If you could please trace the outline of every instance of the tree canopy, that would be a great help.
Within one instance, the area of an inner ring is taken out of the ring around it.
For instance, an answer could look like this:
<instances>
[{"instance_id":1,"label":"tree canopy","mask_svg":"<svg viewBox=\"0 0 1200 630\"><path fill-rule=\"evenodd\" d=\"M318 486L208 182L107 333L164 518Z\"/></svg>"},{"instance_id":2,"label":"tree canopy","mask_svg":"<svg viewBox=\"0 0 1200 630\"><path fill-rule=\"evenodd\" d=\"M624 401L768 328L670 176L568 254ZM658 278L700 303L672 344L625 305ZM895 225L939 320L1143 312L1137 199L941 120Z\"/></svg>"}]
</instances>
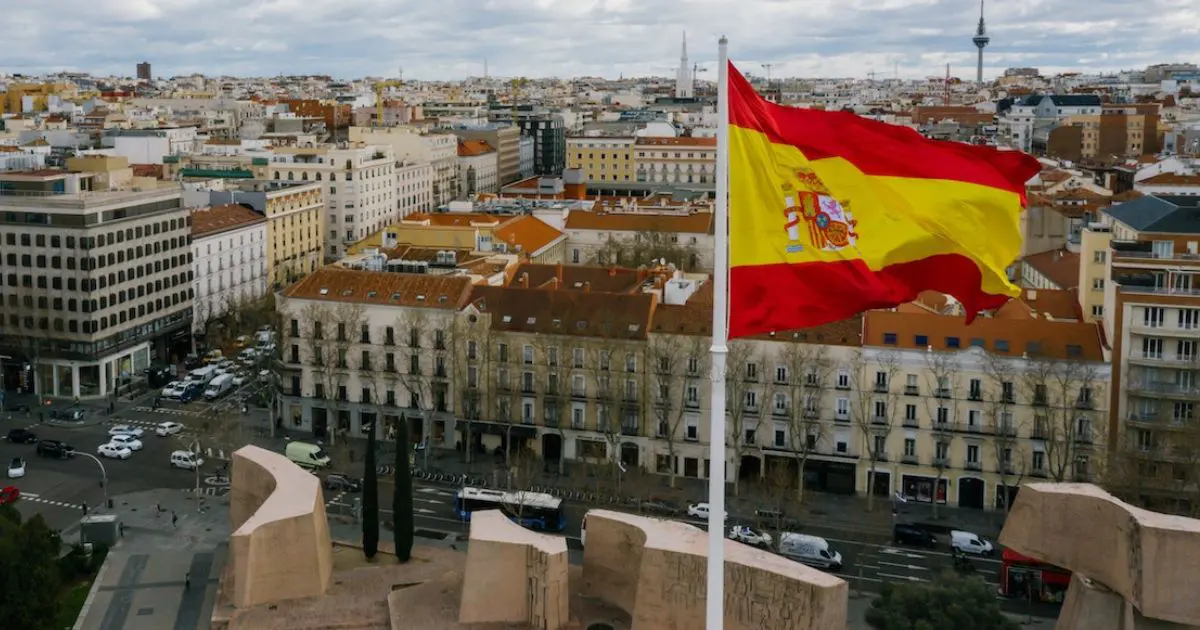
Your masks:
<instances>
[{"instance_id":1,"label":"tree canopy","mask_svg":"<svg viewBox=\"0 0 1200 630\"><path fill-rule=\"evenodd\" d=\"M1017 630L1019 624L1001 613L993 589L983 580L946 573L931 583L883 583L879 598L873 601L866 614L866 623L875 630L959 630L967 628L974 630Z\"/></svg>"},{"instance_id":2,"label":"tree canopy","mask_svg":"<svg viewBox=\"0 0 1200 630\"><path fill-rule=\"evenodd\" d=\"M17 628L36 630L52 628L58 611L61 580L57 559L62 544L58 534L51 530L39 514L23 523L19 512L9 504L0 507L0 601L9 603L0 607L0 628Z\"/></svg>"}]
</instances>

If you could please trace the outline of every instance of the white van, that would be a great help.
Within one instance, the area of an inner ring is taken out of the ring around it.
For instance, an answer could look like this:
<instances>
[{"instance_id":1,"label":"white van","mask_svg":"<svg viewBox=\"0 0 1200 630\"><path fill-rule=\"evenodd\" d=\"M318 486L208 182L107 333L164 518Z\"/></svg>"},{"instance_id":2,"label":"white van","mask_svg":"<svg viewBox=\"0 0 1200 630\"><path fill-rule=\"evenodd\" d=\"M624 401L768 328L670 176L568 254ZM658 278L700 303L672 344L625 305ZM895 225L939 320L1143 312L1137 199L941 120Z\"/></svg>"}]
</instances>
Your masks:
<instances>
[{"instance_id":1,"label":"white van","mask_svg":"<svg viewBox=\"0 0 1200 630\"><path fill-rule=\"evenodd\" d=\"M330 465L331 459L329 455L322 449L320 445L310 443L293 441L288 443L286 449L285 454L288 459L300 466L306 468L323 468Z\"/></svg>"},{"instance_id":2,"label":"white van","mask_svg":"<svg viewBox=\"0 0 1200 630\"><path fill-rule=\"evenodd\" d=\"M170 458L170 463L173 468L181 468L191 470L203 465L204 461L198 454L182 450L178 450L171 453Z\"/></svg>"},{"instance_id":3,"label":"white van","mask_svg":"<svg viewBox=\"0 0 1200 630\"><path fill-rule=\"evenodd\" d=\"M234 374L224 373L212 379L204 393L205 400L213 400L222 396L232 390Z\"/></svg>"},{"instance_id":4,"label":"white van","mask_svg":"<svg viewBox=\"0 0 1200 630\"><path fill-rule=\"evenodd\" d=\"M585 512L581 522L580 541L581 546L585 546L586 539L587 516Z\"/></svg>"},{"instance_id":5,"label":"white van","mask_svg":"<svg viewBox=\"0 0 1200 630\"><path fill-rule=\"evenodd\" d=\"M980 538L975 534L970 532L954 530L950 532L951 540L951 547L959 552L977 555L987 556L993 554L993 546L990 542Z\"/></svg>"},{"instance_id":6,"label":"white van","mask_svg":"<svg viewBox=\"0 0 1200 630\"><path fill-rule=\"evenodd\" d=\"M842 558L841 554L831 549L827 541L820 537L789 532L784 532L781 536L779 546L779 554L805 564L819 568L837 571L842 568Z\"/></svg>"},{"instance_id":7,"label":"white van","mask_svg":"<svg viewBox=\"0 0 1200 630\"><path fill-rule=\"evenodd\" d=\"M200 383L202 385L207 385L217 374L217 368L213 365L210 365L190 371L187 376L188 380Z\"/></svg>"}]
</instances>

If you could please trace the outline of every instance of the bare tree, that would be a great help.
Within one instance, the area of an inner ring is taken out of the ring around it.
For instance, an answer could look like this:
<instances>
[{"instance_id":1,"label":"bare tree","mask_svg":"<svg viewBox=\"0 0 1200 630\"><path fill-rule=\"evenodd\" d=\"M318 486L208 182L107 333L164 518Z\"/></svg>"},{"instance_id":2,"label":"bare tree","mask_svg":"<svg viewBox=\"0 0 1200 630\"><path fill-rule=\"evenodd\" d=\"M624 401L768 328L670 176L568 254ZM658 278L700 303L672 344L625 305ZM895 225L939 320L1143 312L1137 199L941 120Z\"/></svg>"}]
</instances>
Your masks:
<instances>
[{"instance_id":1,"label":"bare tree","mask_svg":"<svg viewBox=\"0 0 1200 630\"><path fill-rule=\"evenodd\" d=\"M532 377L529 383L524 383L519 359L508 343L497 343L493 351L489 351L493 361L489 362L495 367L487 378L494 411L493 419L498 423L505 425L504 456L507 461L511 459L512 433L512 426L520 422L520 412L515 409L520 398L519 391L521 387L535 388Z\"/></svg>"},{"instance_id":2,"label":"bare tree","mask_svg":"<svg viewBox=\"0 0 1200 630\"><path fill-rule=\"evenodd\" d=\"M766 470L764 477L765 498L760 508L756 510L756 521L759 529L770 536L769 550L779 553L781 540L787 532L789 520L787 513L788 506L792 504L793 495L791 486L793 481L791 473L782 460L775 460Z\"/></svg>"},{"instance_id":3,"label":"bare tree","mask_svg":"<svg viewBox=\"0 0 1200 630\"><path fill-rule=\"evenodd\" d=\"M333 401L337 398L336 394L338 379L336 368L336 346L334 340L336 319L332 308L325 304L308 303L299 314L301 333L305 343L314 386L313 397L322 400ZM335 424L329 431L335 434L339 428Z\"/></svg>"},{"instance_id":4,"label":"bare tree","mask_svg":"<svg viewBox=\"0 0 1200 630\"><path fill-rule=\"evenodd\" d=\"M694 271L700 262L699 249L694 245L681 243L676 233L663 231L646 231L627 237L610 236L595 252L592 261L599 265L620 265L626 267L652 267L664 261L686 271Z\"/></svg>"},{"instance_id":5,"label":"bare tree","mask_svg":"<svg viewBox=\"0 0 1200 630\"><path fill-rule=\"evenodd\" d=\"M729 342L726 363L725 385L726 391L726 408L729 415L728 429L729 437L727 443L734 453L734 463L731 476L735 496L740 496L740 468L743 454L749 446L746 442L746 428L742 425L747 416L752 416L756 427L758 422L758 411L762 404L757 386L762 379L762 366L758 363L748 342L740 340ZM714 454L713 459L720 457L723 461L725 454ZM723 462L712 461L711 466L723 465Z\"/></svg>"},{"instance_id":6,"label":"bare tree","mask_svg":"<svg viewBox=\"0 0 1200 630\"><path fill-rule=\"evenodd\" d=\"M929 350L925 353L924 392L907 390L905 394L921 395L927 414L931 420L934 432L948 437L958 427L960 421L958 417L960 399L958 395L960 366L953 354ZM936 471L932 507L934 519L938 516L939 503L936 496L945 473L950 465L948 458L937 457L935 452L933 467ZM981 434L984 429L982 423L968 424L967 430ZM918 387L906 383L906 390ZM949 444L949 437L943 438Z\"/></svg>"},{"instance_id":7,"label":"bare tree","mask_svg":"<svg viewBox=\"0 0 1200 630\"><path fill-rule=\"evenodd\" d=\"M435 406L436 382L449 376L445 362L446 344L445 332L434 323L425 309L409 308L397 317L395 329L402 339L408 353L397 376L409 399L404 403L413 410L422 429L421 433L425 446L423 467L428 468L428 454L433 445L431 422Z\"/></svg>"},{"instance_id":8,"label":"bare tree","mask_svg":"<svg viewBox=\"0 0 1200 630\"><path fill-rule=\"evenodd\" d=\"M857 350L850 360L850 370L853 390L851 402L855 422L861 434L869 461L867 483L868 511L874 511L875 477L878 462L887 460L886 443L893 429L898 406L899 388L894 381L900 370L900 359L894 352L886 351L877 355L873 362L863 351Z\"/></svg>"},{"instance_id":9,"label":"bare tree","mask_svg":"<svg viewBox=\"0 0 1200 630\"><path fill-rule=\"evenodd\" d=\"M474 454L474 422L481 419L487 403L496 367L493 363L494 341L489 318L485 314L456 318L450 332L451 342L454 352L453 368L455 388L461 398L460 420L463 424L463 440L462 444L464 461L471 464Z\"/></svg>"},{"instance_id":10,"label":"bare tree","mask_svg":"<svg viewBox=\"0 0 1200 630\"><path fill-rule=\"evenodd\" d=\"M1081 476L1076 472L1086 470L1088 464L1098 464L1100 458L1092 457L1093 447L1104 428L1094 421L1093 409L1097 399L1098 371L1095 366L1081 361L1065 360L1031 356L1027 361L1024 378L1035 404L1044 400L1044 410L1034 428L1034 438L1042 440L1049 474L1055 481L1074 480Z\"/></svg>"},{"instance_id":11,"label":"bare tree","mask_svg":"<svg viewBox=\"0 0 1200 630\"><path fill-rule=\"evenodd\" d=\"M1005 383L1013 383L1015 371L1011 360L988 353L985 358L983 373L988 382L985 388L981 382L978 391L973 388L968 393L968 399L983 402L992 421L991 444L997 471L1004 489L1000 497L1000 506L1005 512L1010 508L1008 488L1019 487L1025 477L1030 471L1030 462L1018 440L1022 428L1021 423L1014 413L1015 399L1005 389ZM1036 393L1031 402L1036 407L1040 402ZM1015 483L1010 484L1009 479L1015 477Z\"/></svg>"},{"instance_id":12,"label":"bare tree","mask_svg":"<svg viewBox=\"0 0 1200 630\"><path fill-rule=\"evenodd\" d=\"M810 453L819 449L826 436L822 416L827 384L830 380L833 364L824 345L815 345L793 341L786 344L780 358L781 362L786 371L787 384L783 389L787 397L787 409L789 446L796 463L795 500L798 504L804 501L805 478L804 472Z\"/></svg>"},{"instance_id":13,"label":"bare tree","mask_svg":"<svg viewBox=\"0 0 1200 630\"><path fill-rule=\"evenodd\" d=\"M689 389L698 390L703 368L704 338L696 336L681 338L677 336L657 335L650 339L647 352L649 364L646 368L653 373L655 436L666 443L667 451L669 486L675 488L678 442L686 437L681 435L683 421L688 410L698 399L689 399Z\"/></svg>"},{"instance_id":14,"label":"bare tree","mask_svg":"<svg viewBox=\"0 0 1200 630\"><path fill-rule=\"evenodd\" d=\"M556 464L559 475L564 475L566 466L565 447L567 440L566 428L570 425L571 403L570 363L573 359L570 348L565 342L566 338L550 335L541 335L535 342L535 380L544 384L541 400L544 424L548 428L554 429L560 437L560 449Z\"/></svg>"},{"instance_id":15,"label":"bare tree","mask_svg":"<svg viewBox=\"0 0 1200 630\"><path fill-rule=\"evenodd\" d=\"M616 339L604 339L594 348L596 368L593 372L597 410L597 431L601 433L608 443L609 460L614 463L620 460L620 447L622 440L621 406L624 394L624 381L620 366L622 346Z\"/></svg>"}]
</instances>

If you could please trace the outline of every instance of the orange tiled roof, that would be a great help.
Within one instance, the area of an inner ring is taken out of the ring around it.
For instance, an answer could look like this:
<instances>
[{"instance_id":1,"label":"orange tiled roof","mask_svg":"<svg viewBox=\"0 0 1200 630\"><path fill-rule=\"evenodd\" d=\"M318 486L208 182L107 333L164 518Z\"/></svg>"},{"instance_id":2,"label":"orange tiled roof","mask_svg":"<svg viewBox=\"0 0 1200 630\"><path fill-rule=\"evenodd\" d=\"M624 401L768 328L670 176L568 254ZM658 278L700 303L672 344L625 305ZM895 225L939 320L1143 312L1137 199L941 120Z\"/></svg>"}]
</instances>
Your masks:
<instances>
[{"instance_id":1,"label":"orange tiled roof","mask_svg":"<svg viewBox=\"0 0 1200 630\"><path fill-rule=\"evenodd\" d=\"M1139 184L1146 185L1172 185L1195 186L1200 186L1200 175L1183 175L1172 173L1160 173L1139 182Z\"/></svg>"},{"instance_id":2,"label":"orange tiled roof","mask_svg":"<svg viewBox=\"0 0 1200 630\"><path fill-rule=\"evenodd\" d=\"M414 213L405 217L398 225L402 226L411 225L423 222L428 222L430 227L472 227L472 224L495 228L501 224L501 219L492 215L481 213Z\"/></svg>"},{"instance_id":3,"label":"orange tiled roof","mask_svg":"<svg viewBox=\"0 0 1200 630\"><path fill-rule=\"evenodd\" d=\"M657 302L656 296L650 293L620 294L552 290L518 287L497 287L480 285L475 287L470 299L477 308L491 315L491 328L496 331L540 333L545 334L635 340L645 340Z\"/></svg>"},{"instance_id":4,"label":"orange tiled roof","mask_svg":"<svg viewBox=\"0 0 1200 630\"><path fill-rule=\"evenodd\" d=\"M569 230L590 230L648 232L661 232L711 234L713 227L713 213L698 212L687 215L676 215L640 213L613 213L576 210L569 213L565 226Z\"/></svg>"},{"instance_id":5,"label":"orange tiled roof","mask_svg":"<svg viewBox=\"0 0 1200 630\"><path fill-rule=\"evenodd\" d=\"M481 155L494 152L496 151L485 140L469 140L459 139L457 153L459 157L468 157Z\"/></svg>"},{"instance_id":6,"label":"orange tiled roof","mask_svg":"<svg viewBox=\"0 0 1200 630\"><path fill-rule=\"evenodd\" d=\"M968 327L964 317L925 313L882 311L870 311L865 314L863 346L923 350L930 346L936 351L955 350L953 342L961 349L980 344L988 351L1001 356L1021 357L1023 353L1054 359L1071 359L1091 361L1103 361L1102 339L1098 325L1091 323L1034 319L1018 322L1011 319L978 318Z\"/></svg>"},{"instance_id":7,"label":"orange tiled roof","mask_svg":"<svg viewBox=\"0 0 1200 630\"><path fill-rule=\"evenodd\" d=\"M562 232L537 218L530 215L524 215L508 221L493 230L494 237L506 243L511 252L516 245L520 245L523 252L528 255L532 255L563 236Z\"/></svg>"},{"instance_id":8,"label":"orange tiled roof","mask_svg":"<svg viewBox=\"0 0 1200 630\"><path fill-rule=\"evenodd\" d=\"M421 307L447 309L456 309L465 306L470 295L472 284L468 277L365 271L335 267L322 267L283 291L288 298L354 303L378 304L405 307Z\"/></svg>"},{"instance_id":9,"label":"orange tiled roof","mask_svg":"<svg viewBox=\"0 0 1200 630\"><path fill-rule=\"evenodd\" d=\"M1146 196L1142 192L1132 189L1115 195L1110 199L1115 203L1130 201L1141 198L1141 197Z\"/></svg>"},{"instance_id":10,"label":"orange tiled roof","mask_svg":"<svg viewBox=\"0 0 1200 630\"><path fill-rule=\"evenodd\" d=\"M199 209L191 212L192 221L191 232L194 238L202 237L266 221L264 216L244 206L236 204L226 204L205 209Z\"/></svg>"},{"instance_id":11,"label":"orange tiled roof","mask_svg":"<svg viewBox=\"0 0 1200 630\"><path fill-rule=\"evenodd\" d=\"M519 266L515 271L511 283L518 286L526 285L532 288L553 288L601 293L630 294L637 292L649 274L648 270L619 267L607 267L587 265L538 264L528 263Z\"/></svg>"},{"instance_id":12,"label":"orange tiled roof","mask_svg":"<svg viewBox=\"0 0 1200 630\"><path fill-rule=\"evenodd\" d=\"M1080 255L1063 249L1059 249L1030 255L1024 258L1023 262L1063 289L1071 290L1078 286L1078 277L1080 262Z\"/></svg>"}]
</instances>

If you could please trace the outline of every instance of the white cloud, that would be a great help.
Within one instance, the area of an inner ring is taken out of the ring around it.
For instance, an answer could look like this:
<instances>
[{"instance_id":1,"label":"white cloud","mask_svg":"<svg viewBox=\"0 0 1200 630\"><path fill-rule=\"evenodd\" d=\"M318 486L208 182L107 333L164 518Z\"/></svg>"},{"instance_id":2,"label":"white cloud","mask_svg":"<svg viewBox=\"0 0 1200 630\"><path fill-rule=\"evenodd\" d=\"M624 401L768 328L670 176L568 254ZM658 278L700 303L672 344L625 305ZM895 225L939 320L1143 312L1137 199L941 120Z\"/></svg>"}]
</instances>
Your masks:
<instances>
[{"instance_id":1,"label":"white cloud","mask_svg":"<svg viewBox=\"0 0 1200 630\"><path fill-rule=\"evenodd\" d=\"M149 60L159 75L318 73L344 77L394 75L402 65L408 78L449 79L482 73L485 58L493 76L666 75L678 58L679 34L686 29L692 60L712 68L719 34L729 35L731 56L746 70L759 71L764 63L773 64L772 76L862 76L873 70L888 76L897 68L903 77L941 76L948 61L956 75L973 74L975 50L970 41L979 14L975 0L509 0L88 0L43 0L6 6L6 52L0 59L0 73L66 69L130 75L137 61ZM1197 0L1088 0L1085 15L1080 15L1080 0L1008 0L988 4L987 23L992 41L985 54L986 73L994 75L1016 62L1049 70L1111 71L1161 61L1181 61L1199 58Z\"/></svg>"}]
</instances>

